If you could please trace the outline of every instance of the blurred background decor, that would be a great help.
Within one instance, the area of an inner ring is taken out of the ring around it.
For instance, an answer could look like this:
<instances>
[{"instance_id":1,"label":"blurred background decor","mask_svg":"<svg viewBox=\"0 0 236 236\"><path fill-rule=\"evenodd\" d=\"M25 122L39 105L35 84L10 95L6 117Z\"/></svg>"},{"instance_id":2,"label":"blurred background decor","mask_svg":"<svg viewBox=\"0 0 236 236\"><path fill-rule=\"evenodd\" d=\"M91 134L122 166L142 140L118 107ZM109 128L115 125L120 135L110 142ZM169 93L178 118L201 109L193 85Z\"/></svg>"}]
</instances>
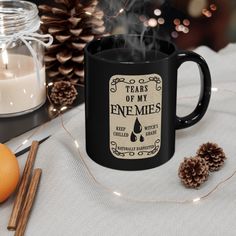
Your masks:
<instances>
[{"instance_id":1,"label":"blurred background decor","mask_svg":"<svg viewBox=\"0 0 236 236\"><path fill-rule=\"evenodd\" d=\"M217 51L226 46L228 43L236 41L236 2L232 0L174 0L100 0L96 8L101 9L104 13L104 18L106 31L112 34L125 33L133 33L134 31L132 27L126 27L132 24L136 27L135 31L138 32L142 26L150 29L162 37L172 40L182 49L192 49L201 45L205 45ZM55 2L52 0L48 1L44 0L31 0L37 4L48 4L53 3L57 5L63 3L71 2L68 0L56 0ZM81 7L84 3L84 6L93 5L95 1L87 0L78 1ZM87 17L84 20L85 25L80 23L78 27L86 27L87 21ZM82 71L78 74L82 82ZM83 34L89 31L84 30Z\"/></svg>"},{"instance_id":2,"label":"blurred background decor","mask_svg":"<svg viewBox=\"0 0 236 236\"><path fill-rule=\"evenodd\" d=\"M234 42L236 39L236 29L235 25L236 21L236 1L212 0L153 0L145 1L137 0L135 1L127 1L131 3L126 11L125 9L127 15L134 13L138 16L140 22L142 22L148 29L148 27L155 31L161 36L174 41L180 49L192 49L203 44L217 51L226 46L230 42ZM118 32L127 33L121 18L125 16L119 16L113 24L112 32L116 33ZM109 9L109 6L114 6L114 0L108 2L103 0L104 9Z\"/></svg>"}]
</instances>

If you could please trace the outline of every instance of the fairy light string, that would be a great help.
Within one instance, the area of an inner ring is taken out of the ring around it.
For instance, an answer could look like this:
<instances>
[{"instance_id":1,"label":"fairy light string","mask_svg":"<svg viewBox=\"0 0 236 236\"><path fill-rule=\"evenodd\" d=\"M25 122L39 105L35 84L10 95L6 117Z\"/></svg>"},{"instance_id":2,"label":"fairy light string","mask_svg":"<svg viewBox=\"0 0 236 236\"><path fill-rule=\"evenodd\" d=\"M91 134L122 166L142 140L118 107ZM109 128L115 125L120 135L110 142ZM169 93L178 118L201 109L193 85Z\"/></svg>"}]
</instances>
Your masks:
<instances>
[{"instance_id":1,"label":"fairy light string","mask_svg":"<svg viewBox=\"0 0 236 236\"><path fill-rule=\"evenodd\" d=\"M118 10L116 14L108 16L104 16L108 19L111 19L116 18L121 15L125 10L126 12L126 8L129 2L130 1L126 0L124 3L123 7L122 7Z\"/></svg>"},{"instance_id":2,"label":"fairy light string","mask_svg":"<svg viewBox=\"0 0 236 236\"><path fill-rule=\"evenodd\" d=\"M175 203L179 204L190 203L195 203L207 198L215 192L222 185L228 181L233 177L236 175L236 170L228 177L221 181L212 189L208 192L207 193L195 198L189 199L177 200L173 199L142 199L131 197L116 190L114 190L100 182L94 175L90 169L83 156L80 150L79 144L77 140L75 139L71 133L66 127L63 120L62 115L60 112L61 122L61 124L66 133L68 134L75 145L78 155L83 164L92 180L99 186L106 191L116 196L132 202L149 203Z\"/></svg>"},{"instance_id":3,"label":"fairy light string","mask_svg":"<svg viewBox=\"0 0 236 236\"><path fill-rule=\"evenodd\" d=\"M55 108L47 91L47 97L49 102L51 106L52 111L55 112L54 116L52 118L59 116L61 125L64 130L68 135L73 142L80 160L84 166L88 174L93 182L102 189L107 192L115 196L123 199L128 201L142 203L168 203L179 204L196 203L200 201L208 198L214 193L223 185L231 179L236 175L236 169L226 178L221 181L217 184L209 191L207 193L200 196L196 196L195 198L185 199L180 200L176 199L145 199L135 198L125 194L106 185L99 181L93 173L90 168L81 152L78 140L76 140L72 134L67 128L64 123L63 116L63 112L69 108L67 106L63 106L59 108ZM176 28L176 33L181 31L187 34L189 31L187 27L190 25L190 21L187 19L184 20L182 25L179 19L175 19L173 23ZM34 130L16 149L15 152L23 146L28 143L31 138L50 122L50 121ZM106 17L110 19L117 17L126 11L127 6L129 1L125 1L124 6L114 15ZM146 26L154 27L157 25L155 20L155 23L152 17L151 20L149 18L149 24ZM210 11L214 11L218 8L213 3L210 7ZM161 12L158 8L154 12L156 16L161 16ZM236 94L234 90L221 89L219 90L230 92ZM203 9L202 13L207 17L211 17L204 13L208 13ZM53 85L53 81L47 84L47 88ZM216 88L212 88L212 92L216 92L220 89ZM89 15L93 14L89 12L85 13ZM162 24L158 20L157 23ZM160 21L164 24L165 21ZM187 98L192 98L190 97L184 97Z\"/></svg>"},{"instance_id":4,"label":"fairy light string","mask_svg":"<svg viewBox=\"0 0 236 236\"><path fill-rule=\"evenodd\" d=\"M111 188L105 185L97 179L90 169L84 157L81 152L79 144L72 134L67 128L64 123L64 121L61 113L59 111L60 120L61 118L61 123L62 127L69 136L73 142L77 151L79 157L87 171L92 180L100 187L107 192L128 201L144 203L174 203L178 204L195 203L199 202L199 201L207 199L209 197L215 192L224 184L227 182L236 175L236 168L231 175L221 181L207 193L200 196L195 197L195 198L179 200L173 199L143 199L131 197L125 194ZM227 91L236 94L233 90L222 89L222 91ZM212 88L212 92L216 92L220 90L217 88Z\"/></svg>"},{"instance_id":5,"label":"fairy light string","mask_svg":"<svg viewBox=\"0 0 236 236\"><path fill-rule=\"evenodd\" d=\"M15 153L22 147L28 143L32 137L33 137L44 127L48 124L48 122L40 126L33 131L21 144L15 148L14 153Z\"/></svg>"},{"instance_id":6,"label":"fairy light string","mask_svg":"<svg viewBox=\"0 0 236 236\"><path fill-rule=\"evenodd\" d=\"M196 203L202 200L204 200L208 198L214 193L223 185L231 179L236 175L236 169L232 172L233 173L221 181L217 184L211 190L206 193L201 195L194 198L178 200L179 199L144 199L132 197L126 194L112 188L104 184L95 177L97 176L94 175L81 152L79 142L72 134L68 129L65 124L63 118L63 112L69 108L65 106L63 106L60 108L54 108L54 106L48 94L48 89L47 91L47 95L49 98L49 103L51 104L52 108L56 110L57 112L54 117L54 118L59 117L60 119L61 126L68 135L73 142L79 158L80 159L88 174L91 179L95 184L106 192L107 192L115 196L128 201L140 203L162 203L183 204ZM25 139L17 149L21 148L20 147L28 142L30 138L32 138L45 124L35 130L30 136ZM214 87L213 86L212 91L213 92L223 91L232 93L236 95L236 92L232 90L225 89L221 89ZM47 86L52 86L54 82L50 82ZM191 97L185 97L188 99ZM50 121L46 123L47 125ZM193 98L195 97L194 95Z\"/></svg>"}]
</instances>

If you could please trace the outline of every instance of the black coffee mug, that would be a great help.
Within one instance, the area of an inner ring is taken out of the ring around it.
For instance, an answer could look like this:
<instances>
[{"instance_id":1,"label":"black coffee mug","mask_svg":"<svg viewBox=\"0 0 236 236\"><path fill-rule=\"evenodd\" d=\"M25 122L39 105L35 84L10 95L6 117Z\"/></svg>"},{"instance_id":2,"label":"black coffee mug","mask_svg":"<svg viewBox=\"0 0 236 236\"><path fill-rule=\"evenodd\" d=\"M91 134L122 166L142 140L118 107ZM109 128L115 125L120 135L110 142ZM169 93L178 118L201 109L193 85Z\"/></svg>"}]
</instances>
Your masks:
<instances>
[{"instance_id":1,"label":"black coffee mug","mask_svg":"<svg viewBox=\"0 0 236 236\"><path fill-rule=\"evenodd\" d=\"M86 149L89 156L96 162L104 166L121 170L139 170L151 168L161 165L171 159L175 150L175 130L192 126L200 120L204 115L206 111L210 100L211 90L211 78L209 69L204 59L199 55L193 52L185 51L178 51L173 43L156 38L154 43L152 42L153 38L148 36L144 37L134 35L126 36L119 35L105 37L99 40L94 40L87 45L85 49L85 98L86 120ZM187 61L192 61L198 64L201 73L201 90L198 103L194 111L190 114L184 117L180 117L176 116L177 71L181 64ZM133 47L132 42L139 42L142 38L142 46L145 45L145 51L140 47Z\"/></svg>"}]
</instances>

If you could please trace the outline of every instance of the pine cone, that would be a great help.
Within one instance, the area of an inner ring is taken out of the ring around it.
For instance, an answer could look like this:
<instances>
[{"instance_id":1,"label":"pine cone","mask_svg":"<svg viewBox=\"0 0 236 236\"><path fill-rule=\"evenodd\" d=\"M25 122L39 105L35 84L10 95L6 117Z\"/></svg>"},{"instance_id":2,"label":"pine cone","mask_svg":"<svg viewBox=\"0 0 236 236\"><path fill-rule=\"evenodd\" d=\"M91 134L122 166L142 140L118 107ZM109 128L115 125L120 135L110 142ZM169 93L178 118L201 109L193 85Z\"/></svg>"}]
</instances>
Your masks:
<instances>
[{"instance_id":1,"label":"pine cone","mask_svg":"<svg viewBox=\"0 0 236 236\"><path fill-rule=\"evenodd\" d=\"M197 153L198 156L206 160L207 165L208 164L210 172L211 171L216 171L220 169L223 165L226 158L225 154L222 148L217 145L216 143L212 143L208 142L209 143L202 144L198 150Z\"/></svg>"},{"instance_id":2,"label":"pine cone","mask_svg":"<svg viewBox=\"0 0 236 236\"><path fill-rule=\"evenodd\" d=\"M83 50L86 44L95 38L101 37L105 30L103 18L103 12L97 8L98 0L54 0L55 2L52 6L46 5L40 5L39 8L41 15L41 21L44 23L40 26L43 33L48 33L52 35L54 39L53 43L50 47L46 49L45 56L45 61L48 77L54 81L63 80L63 79L75 81L83 83L84 79L84 74L83 65L84 57Z\"/></svg>"},{"instance_id":3,"label":"pine cone","mask_svg":"<svg viewBox=\"0 0 236 236\"><path fill-rule=\"evenodd\" d=\"M191 188L195 188L199 187L202 183L206 181L209 174L209 168L205 160L197 156L195 157L185 158L183 162L180 165L178 172L178 174L180 178L182 183L187 187Z\"/></svg>"},{"instance_id":4,"label":"pine cone","mask_svg":"<svg viewBox=\"0 0 236 236\"><path fill-rule=\"evenodd\" d=\"M75 87L71 82L67 81L57 81L59 82L54 82L54 83L49 96L50 96L51 101L57 106L61 106L72 105L78 94L78 93Z\"/></svg>"}]
</instances>

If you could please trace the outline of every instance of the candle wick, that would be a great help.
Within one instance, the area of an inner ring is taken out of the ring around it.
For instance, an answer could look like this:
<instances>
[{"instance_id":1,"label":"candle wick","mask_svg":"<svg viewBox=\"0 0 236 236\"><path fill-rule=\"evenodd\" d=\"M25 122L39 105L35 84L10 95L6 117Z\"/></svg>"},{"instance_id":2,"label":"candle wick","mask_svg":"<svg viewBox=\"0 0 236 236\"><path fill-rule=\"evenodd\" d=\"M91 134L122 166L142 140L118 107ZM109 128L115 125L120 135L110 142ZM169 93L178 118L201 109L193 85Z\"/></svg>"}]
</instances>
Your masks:
<instances>
[{"instance_id":1,"label":"candle wick","mask_svg":"<svg viewBox=\"0 0 236 236\"><path fill-rule=\"evenodd\" d=\"M8 64L5 64L5 68L7 71L8 67Z\"/></svg>"}]
</instances>

